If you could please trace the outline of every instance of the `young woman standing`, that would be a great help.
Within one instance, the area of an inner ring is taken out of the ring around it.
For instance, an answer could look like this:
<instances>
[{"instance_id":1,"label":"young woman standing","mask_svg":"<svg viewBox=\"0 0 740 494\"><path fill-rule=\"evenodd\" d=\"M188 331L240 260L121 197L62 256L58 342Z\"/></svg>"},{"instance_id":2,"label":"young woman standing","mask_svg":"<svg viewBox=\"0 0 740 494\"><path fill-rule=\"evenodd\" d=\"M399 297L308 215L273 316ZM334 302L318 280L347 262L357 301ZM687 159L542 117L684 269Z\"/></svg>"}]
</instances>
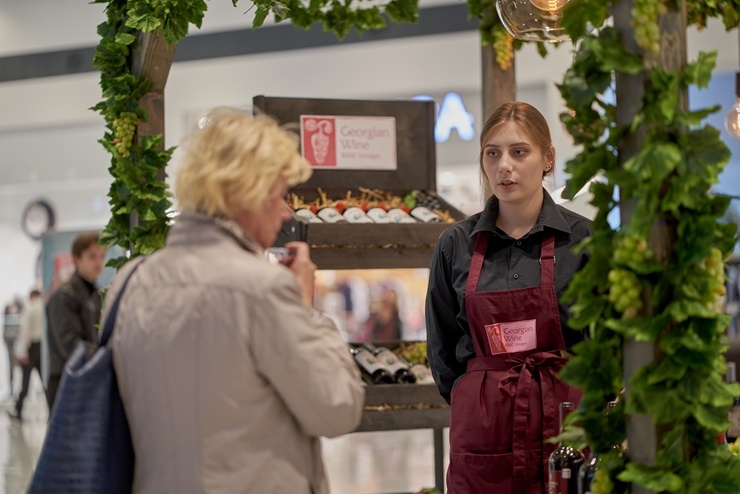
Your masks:
<instances>
[{"instance_id":1,"label":"young woman standing","mask_svg":"<svg viewBox=\"0 0 740 494\"><path fill-rule=\"evenodd\" d=\"M544 177L554 172L555 154L547 122L538 110L528 104L519 102L501 105L488 119L481 132L480 166L485 187L492 193L482 211L456 224L441 234L432 263L426 305L429 363L441 394L451 405L450 442L450 463L447 476L448 493L455 494L494 492L498 494L546 493L547 460L555 445L543 442L558 433L558 403L578 400L580 393L556 378L566 359L562 352L583 338L582 333L567 329L568 307L560 300L573 276L589 260L585 253L573 253L573 247L592 233L589 220L554 203L541 184Z\"/></svg>"}]
</instances>

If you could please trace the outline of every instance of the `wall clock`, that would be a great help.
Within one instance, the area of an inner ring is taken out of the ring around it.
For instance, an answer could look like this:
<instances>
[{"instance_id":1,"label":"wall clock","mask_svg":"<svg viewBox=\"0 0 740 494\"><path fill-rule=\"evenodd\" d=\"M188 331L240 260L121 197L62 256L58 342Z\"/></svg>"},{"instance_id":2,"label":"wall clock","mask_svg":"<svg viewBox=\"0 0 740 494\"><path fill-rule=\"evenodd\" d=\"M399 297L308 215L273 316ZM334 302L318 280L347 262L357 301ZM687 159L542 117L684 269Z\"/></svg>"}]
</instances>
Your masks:
<instances>
[{"instance_id":1,"label":"wall clock","mask_svg":"<svg viewBox=\"0 0 740 494\"><path fill-rule=\"evenodd\" d=\"M53 208L46 200L40 199L29 202L26 206L22 215L22 229L32 240L39 240L43 234L53 229L55 222L55 216Z\"/></svg>"}]
</instances>

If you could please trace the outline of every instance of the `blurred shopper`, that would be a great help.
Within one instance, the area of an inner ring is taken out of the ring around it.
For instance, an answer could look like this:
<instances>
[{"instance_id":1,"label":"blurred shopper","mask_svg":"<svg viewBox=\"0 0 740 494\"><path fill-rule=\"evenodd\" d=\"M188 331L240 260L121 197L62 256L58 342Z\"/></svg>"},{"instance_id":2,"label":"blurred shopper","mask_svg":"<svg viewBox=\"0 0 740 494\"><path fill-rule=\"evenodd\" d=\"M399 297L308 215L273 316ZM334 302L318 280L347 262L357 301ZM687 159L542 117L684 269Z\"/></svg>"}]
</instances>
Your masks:
<instances>
[{"instance_id":1,"label":"blurred shopper","mask_svg":"<svg viewBox=\"0 0 740 494\"><path fill-rule=\"evenodd\" d=\"M252 117L237 110L222 108L207 114L204 127L188 137L174 192L181 212L171 230L164 248L149 256L133 275L123 295L112 343L115 368L136 454L134 493L255 493L326 494L329 490L318 436L335 436L355 430L360 420L365 397L359 373L334 323L312 308L315 269L306 242L287 243L294 256L282 265L267 261L263 251L274 243L284 222L292 216L283 201L289 187L307 180L312 171L298 152L298 138L264 115ZM134 261L123 268L112 283L106 302L111 304Z\"/></svg>"},{"instance_id":2,"label":"blurred shopper","mask_svg":"<svg viewBox=\"0 0 740 494\"><path fill-rule=\"evenodd\" d=\"M64 366L79 341L85 342L91 350L97 347L98 335L98 325L100 320L102 300L96 281L105 267L106 248L99 245L99 232L87 232L79 235L74 239L71 250L75 271L71 278L52 292L47 304L47 338L49 353L49 376L46 391L47 403L51 412Z\"/></svg>"},{"instance_id":3,"label":"blurred shopper","mask_svg":"<svg viewBox=\"0 0 740 494\"><path fill-rule=\"evenodd\" d=\"M19 332L14 345L14 355L21 364L22 368L22 388L15 404L15 412L9 412L11 418L21 421L22 417L23 404L28 392L32 371L36 369L41 380L41 340L44 327L44 306L40 291L35 289L30 292L28 301L25 305L22 313Z\"/></svg>"},{"instance_id":4,"label":"blurred shopper","mask_svg":"<svg viewBox=\"0 0 740 494\"><path fill-rule=\"evenodd\" d=\"M580 393L557 379L557 372L565 362L563 351L583 339L583 333L566 329L567 307L560 299L575 273L587 263L586 253L573 253L572 248L592 233L589 220L555 204L541 184L545 176L554 172L555 152L547 123L539 111L525 103L507 103L496 110L484 124L480 138L480 164L483 178L493 193L483 211L452 226L441 235L431 265L426 308L429 364L442 396L451 404L450 459L447 480L449 494L492 493L546 493L547 458L556 445L543 442L558 433L558 402L578 400Z\"/></svg>"},{"instance_id":5,"label":"blurred shopper","mask_svg":"<svg viewBox=\"0 0 740 494\"><path fill-rule=\"evenodd\" d=\"M397 292L390 288L383 288L380 297L367 322L367 331L369 335L369 340L374 341L391 341L400 340L402 335L402 322L399 309Z\"/></svg>"},{"instance_id":6,"label":"blurred shopper","mask_svg":"<svg viewBox=\"0 0 740 494\"><path fill-rule=\"evenodd\" d=\"M4 308L4 323L3 332L4 340L8 356L9 396L12 397L14 390L13 380L15 367L18 363L14 353L14 346L18 334L20 323L20 317L23 307L23 303L19 296L16 296L11 303L7 304Z\"/></svg>"}]
</instances>

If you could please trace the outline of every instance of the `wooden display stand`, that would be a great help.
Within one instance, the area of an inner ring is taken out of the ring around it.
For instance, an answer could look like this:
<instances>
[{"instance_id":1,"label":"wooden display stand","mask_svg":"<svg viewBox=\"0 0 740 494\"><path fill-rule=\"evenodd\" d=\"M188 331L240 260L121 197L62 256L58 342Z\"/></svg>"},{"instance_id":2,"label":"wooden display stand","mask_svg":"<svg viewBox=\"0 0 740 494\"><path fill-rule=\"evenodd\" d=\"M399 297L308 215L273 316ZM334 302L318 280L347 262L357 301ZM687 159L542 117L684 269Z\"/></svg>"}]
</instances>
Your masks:
<instances>
[{"instance_id":1,"label":"wooden display stand","mask_svg":"<svg viewBox=\"0 0 740 494\"><path fill-rule=\"evenodd\" d=\"M344 198L349 190L358 198L360 187L385 191L402 197L415 188L435 197L456 221L466 216L436 195L436 158L434 127L436 111L434 102L405 100L387 101L312 99L256 96L253 101L255 113L266 113L291 130L298 130L301 115L320 115L374 117L394 117L396 131L396 152L397 170L351 170L316 168L310 180L291 191L310 201L316 198L320 187L329 197ZM319 269L381 269L429 267L439 235L452 223L380 224L326 224L310 223L295 216L286 224L275 245L281 245L290 240L301 240L311 244L311 256ZM445 485L443 429L449 427L449 408L434 384L367 385L365 411L357 432L433 429L435 485L443 493Z\"/></svg>"},{"instance_id":2,"label":"wooden display stand","mask_svg":"<svg viewBox=\"0 0 740 494\"><path fill-rule=\"evenodd\" d=\"M301 115L320 115L394 118L396 130L396 152L397 170L355 170L315 168L312 177L291 191L310 201L316 199L319 187L330 197L341 199L350 191L355 198L360 196L359 187L382 190L402 197L414 189L418 189L436 198L455 220L463 219L465 215L436 194L436 153L434 136L435 102L406 100L388 101L313 99L256 96L253 101L255 111L270 115L287 128L298 130ZM312 246L312 258L320 269L426 268L430 265L434 248L440 235L452 223L378 224L313 224L295 216L285 227L277 242L278 246L289 240L307 241Z\"/></svg>"},{"instance_id":3,"label":"wooden display stand","mask_svg":"<svg viewBox=\"0 0 740 494\"><path fill-rule=\"evenodd\" d=\"M419 429L433 429L435 486L443 493L445 486L444 452L443 429L449 427L449 420L450 412L449 407L439 394L437 387L433 384L383 384L379 385L368 385L366 391L365 410L360 425L355 432L385 431Z\"/></svg>"}]
</instances>

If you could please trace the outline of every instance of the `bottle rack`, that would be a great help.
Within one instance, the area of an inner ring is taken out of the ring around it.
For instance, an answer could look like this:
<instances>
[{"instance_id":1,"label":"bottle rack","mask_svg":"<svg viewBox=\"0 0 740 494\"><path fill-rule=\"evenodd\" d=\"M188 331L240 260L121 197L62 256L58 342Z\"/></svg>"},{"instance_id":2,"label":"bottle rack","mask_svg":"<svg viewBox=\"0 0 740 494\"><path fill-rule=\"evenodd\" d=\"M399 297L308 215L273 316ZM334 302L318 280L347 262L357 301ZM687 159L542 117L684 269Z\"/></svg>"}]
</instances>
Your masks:
<instances>
[{"instance_id":1,"label":"bottle rack","mask_svg":"<svg viewBox=\"0 0 740 494\"><path fill-rule=\"evenodd\" d=\"M466 216L436 194L436 154L434 132L436 110L433 101L379 101L291 98L256 96L253 100L254 111L270 115L287 128L298 130L301 115L359 116L366 117L394 117L396 131L396 170L346 170L315 168L310 180L291 190L309 202L317 197L319 187L331 198L342 198L351 190L353 197L360 197L359 188L375 189L402 196L416 188L436 198L456 221ZM311 256L318 269L370 269L429 268L437 239L450 223L380 224L326 224L310 223L294 215L285 225L275 245L281 245L290 240L306 241L311 247ZM445 488L443 430L449 426L449 408L434 384L382 384L367 386L365 408L361 422L355 433L417 429L433 429L435 485L443 493Z\"/></svg>"}]
</instances>

